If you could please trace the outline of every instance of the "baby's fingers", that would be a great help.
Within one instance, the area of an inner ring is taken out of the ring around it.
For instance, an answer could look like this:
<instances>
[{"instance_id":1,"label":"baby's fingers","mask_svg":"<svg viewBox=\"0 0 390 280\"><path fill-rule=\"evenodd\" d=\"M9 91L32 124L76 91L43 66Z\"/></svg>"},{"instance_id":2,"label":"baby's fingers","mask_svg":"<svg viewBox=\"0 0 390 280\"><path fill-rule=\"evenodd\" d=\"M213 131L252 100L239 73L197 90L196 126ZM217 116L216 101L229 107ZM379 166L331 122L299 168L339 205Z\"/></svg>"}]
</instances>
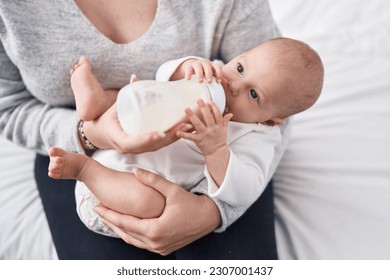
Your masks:
<instances>
[{"instance_id":1,"label":"baby's fingers","mask_svg":"<svg viewBox=\"0 0 390 280\"><path fill-rule=\"evenodd\" d=\"M215 125L216 121L212 113L212 109L210 108L210 104L205 104L203 100L201 100L201 99L197 101L199 109L202 115L204 123L207 127L211 127L211 126Z\"/></svg>"},{"instance_id":2,"label":"baby's fingers","mask_svg":"<svg viewBox=\"0 0 390 280\"><path fill-rule=\"evenodd\" d=\"M227 127L227 126L229 122L233 116L233 114L231 113L229 113L224 116L223 117L223 127Z\"/></svg>"},{"instance_id":3,"label":"baby's fingers","mask_svg":"<svg viewBox=\"0 0 390 280\"><path fill-rule=\"evenodd\" d=\"M204 130L206 128L204 124L200 119L190 108L186 108L185 111L185 113L191 123L196 131Z\"/></svg>"},{"instance_id":4,"label":"baby's fingers","mask_svg":"<svg viewBox=\"0 0 390 280\"><path fill-rule=\"evenodd\" d=\"M190 80L192 76L193 74L194 76L195 71L194 73L194 69L192 66L185 69L185 78L186 80Z\"/></svg>"},{"instance_id":5,"label":"baby's fingers","mask_svg":"<svg viewBox=\"0 0 390 280\"><path fill-rule=\"evenodd\" d=\"M222 73L222 69L221 65L213 63L212 66L213 74L217 82L217 83L221 83L222 81L223 76Z\"/></svg>"},{"instance_id":6,"label":"baby's fingers","mask_svg":"<svg viewBox=\"0 0 390 280\"><path fill-rule=\"evenodd\" d=\"M192 67L194 71L194 74L197 76L198 82L203 82L204 76L204 69L202 64L199 60L198 62L193 64Z\"/></svg>"},{"instance_id":7,"label":"baby's fingers","mask_svg":"<svg viewBox=\"0 0 390 280\"><path fill-rule=\"evenodd\" d=\"M209 105L213 114L213 116L215 120L215 121L218 125L222 125L223 123L223 119L221 111L219 109L214 102L211 101L210 103L209 101Z\"/></svg>"},{"instance_id":8,"label":"baby's fingers","mask_svg":"<svg viewBox=\"0 0 390 280\"><path fill-rule=\"evenodd\" d=\"M213 79L213 68L212 64L208 61L202 61L202 65L205 78L208 83L211 83Z\"/></svg>"}]
</instances>

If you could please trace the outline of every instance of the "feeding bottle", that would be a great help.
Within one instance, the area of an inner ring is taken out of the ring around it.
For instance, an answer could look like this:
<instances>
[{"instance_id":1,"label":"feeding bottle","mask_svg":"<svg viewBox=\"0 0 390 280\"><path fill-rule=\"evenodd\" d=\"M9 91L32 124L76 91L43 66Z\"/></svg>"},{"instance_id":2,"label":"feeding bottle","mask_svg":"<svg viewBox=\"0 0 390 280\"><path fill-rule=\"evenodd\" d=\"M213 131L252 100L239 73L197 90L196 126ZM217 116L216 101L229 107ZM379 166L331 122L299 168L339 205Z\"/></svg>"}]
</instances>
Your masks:
<instances>
[{"instance_id":1,"label":"feeding bottle","mask_svg":"<svg viewBox=\"0 0 390 280\"><path fill-rule=\"evenodd\" d=\"M128 135L135 135L153 132L164 132L185 119L185 108L197 109L197 100L201 99L205 101L212 100L222 113L225 108L226 99L222 85L218 83L214 80L210 83L204 82L200 83L194 76L191 80L166 81L143 80L127 85L120 90L117 99L117 106L118 116L121 126Z\"/></svg>"}]
</instances>

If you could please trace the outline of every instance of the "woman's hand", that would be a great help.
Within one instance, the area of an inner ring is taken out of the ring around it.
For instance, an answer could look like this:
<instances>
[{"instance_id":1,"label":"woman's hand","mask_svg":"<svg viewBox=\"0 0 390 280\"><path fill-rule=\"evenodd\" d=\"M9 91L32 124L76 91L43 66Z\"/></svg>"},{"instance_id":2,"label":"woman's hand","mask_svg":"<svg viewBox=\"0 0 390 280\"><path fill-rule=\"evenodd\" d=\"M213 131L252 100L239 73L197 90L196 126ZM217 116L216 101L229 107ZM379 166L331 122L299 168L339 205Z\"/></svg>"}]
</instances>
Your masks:
<instances>
[{"instance_id":1,"label":"woman's hand","mask_svg":"<svg viewBox=\"0 0 390 280\"><path fill-rule=\"evenodd\" d=\"M164 133L152 132L147 134L131 136L127 135L122 128L119 122L116 104L115 102L106 112L97 119L92 121L85 121L83 127L84 132L89 141L94 145L102 149L114 149L121 153L130 153L134 154L153 151L170 144L178 139L176 133L181 130L186 131L189 129L189 125L181 122ZM138 77L134 74L131 74L130 83L133 83L139 81Z\"/></svg>"},{"instance_id":2,"label":"woman's hand","mask_svg":"<svg viewBox=\"0 0 390 280\"><path fill-rule=\"evenodd\" d=\"M177 131L188 129L188 124L182 123L175 126L163 134L156 132L140 135L130 136L125 133L120 125L117 114L116 102L105 113L96 120L84 122L84 132L90 142L102 149L114 149L121 153L133 153L133 154L153 151L172 143L178 139L176 135Z\"/></svg>"},{"instance_id":3,"label":"woman's hand","mask_svg":"<svg viewBox=\"0 0 390 280\"><path fill-rule=\"evenodd\" d=\"M103 206L98 206L94 209L107 225L112 229L127 243L163 255L167 255L176 250L177 250L211 232L218 227L221 222L220 212L218 208L210 198L204 195L199 196L189 192L177 185L164 179L158 175L145 170L137 169L134 173L140 182L157 190L166 198L166 204L163 212L161 216L157 218L147 219L141 219L131 216L120 214Z\"/></svg>"}]
</instances>

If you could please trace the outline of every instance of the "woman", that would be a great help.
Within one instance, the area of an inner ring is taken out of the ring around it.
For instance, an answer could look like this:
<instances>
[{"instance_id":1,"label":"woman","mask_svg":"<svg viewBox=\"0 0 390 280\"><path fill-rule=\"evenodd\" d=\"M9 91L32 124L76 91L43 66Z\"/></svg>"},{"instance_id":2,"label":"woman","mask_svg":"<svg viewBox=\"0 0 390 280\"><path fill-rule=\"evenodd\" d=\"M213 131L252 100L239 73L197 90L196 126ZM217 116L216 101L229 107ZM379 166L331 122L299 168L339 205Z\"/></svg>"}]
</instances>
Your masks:
<instances>
[{"instance_id":1,"label":"woman","mask_svg":"<svg viewBox=\"0 0 390 280\"><path fill-rule=\"evenodd\" d=\"M135 72L142 79L153 79L157 67L164 61L188 55L194 55L227 61L244 51L269 38L279 36L278 30L272 19L267 1L254 0L246 1L221 0L215 1L122 0L112 1L103 0L49 1L42 2L32 0L17 4L1 0L0 5L0 132L10 140L38 152L35 165L35 176L58 255L60 259L157 259L176 251L165 258L234 258L238 259L261 258L276 258L276 253L273 232L272 195L270 187L259 201L241 219L222 234L212 234L195 242L199 238L215 230L223 231L247 209L233 209L204 195L206 188L201 182L194 193L189 193L158 176L147 173L139 178L144 183L161 191L166 197L166 209L160 219L140 221L132 217L123 217L105 208L96 209L126 242L159 254L152 253L126 245L120 240L103 237L90 232L81 224L74 210L74 181L53 181L47 178L48 157L44 156L50 146L59 146L68 150L91 153L94 147L117 150L121 152L134 152L133 146L117 124L115 105L96 121L86 122L81 126L74 108L74 100L69 81L69 70L82 55L88 56L94 66L94 72L105 88L120 88L128 82L131 73ZM145 137L138 139L151 150L159 148L161 142L157 142L150 138ZM170 142L174 140L173 134L168 134L164 141ZM260 216L263 212L267 215L263 220Z\"/></svg>"}]
</instances>

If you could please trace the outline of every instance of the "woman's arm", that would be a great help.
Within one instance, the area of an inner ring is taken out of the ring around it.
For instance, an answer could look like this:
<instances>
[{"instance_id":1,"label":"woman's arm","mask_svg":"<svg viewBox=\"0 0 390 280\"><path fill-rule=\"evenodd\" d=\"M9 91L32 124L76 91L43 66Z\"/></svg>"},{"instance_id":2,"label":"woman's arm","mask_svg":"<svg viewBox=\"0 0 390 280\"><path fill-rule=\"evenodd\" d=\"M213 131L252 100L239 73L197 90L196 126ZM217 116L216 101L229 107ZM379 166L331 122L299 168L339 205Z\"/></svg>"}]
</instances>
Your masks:
<instances>
[{"instance_id":1,"label":"woman's arm","mask_svg":"<svg viewBox=\"0 0 390 280\"><path fill-rule=\"evenodd\" d=\"M74 109L62 107L54 107L44 103L35 98L26 87L18 68L13 64L1 42L0 43L0 134L9 140L19 145L36 151L42 154L47 154L48 149L53 146L57 146L70 151L84 152L88 147L82 144L78 129L79 117ZM83 128L85 135L91 143L100 148L113 148L121 152L139 152L155 150L176 140L175 132L181 127L176 127L170 130L164 138L153 135L146 135L137 138L128 136L124 133L119 124L115 105L96 121L85 122Z\"/></svg>"},{"instance_id":2,"label":"woman's arm","mask_svg":"<svg viewBox=\"0 0 390 280\"><path fill-rule=\"evenodd\" d=\"M57 145L73 151L82 151L82 147L79 143L76 126L77 128L78 118L74 110L63 108L55 108L44 104L31 95L24 84L18 69L12 62L8 56L3 46L2 42L0 42L0 133L9 140L19 145L39 152L45 154L48 148L54 145Z\"/></svg>"},{"instance_id":3,"label":"woman's arm","mask_svg":"<svg viewBox=\"0 0 390 280\"><path fill-rule=\"evenodd\" d=\"M92 121L84 122L83 129L86 136L92 144L102 149L114 149L121 153L130 153L134 154L147 152L156 150L176 141L179 138L175 135L178 130L185 129L185 123L178 124L173 127L162 136L156 133L151 133L134 136L130 136L126 134L120 125L118 118L116 104L116 103L96 120Z\"/></svg>"},{"instance_id":4,"label":"woman's arm","mask_svg":"<svg viewBox=\"0 0 390 280\"><path fill-rule=\"evenodd\" d=\"M111 228L126 242L133 245L162 255L166 255L194 241L211 232L219 226L221 222L219 211L216 205L209 197L202 195L198 195L191 193L156 174L145 170L137 169L135 175L140 182L151 187L161 193L166 199L166 205L163 213L160 217L153 219L140 219L130 216L120 214L103 206L97 206L94 210L102 217L104 222Z\"/></svg>"},{"instance_id":5,"label":"woman's arm","mask_svg":"<svg viewBox=\"0 0 390 280\"><path fill-rule=\"evenodd\" d=\"M120 214L103 206L96 207L96 212L103 218L104 222L129 244L165 255L170 253L188 244L213 231L222 232L231 224L235 221L248 209L249 205L244 207L234 207L229 204L218 199L212 200L209 196L196 194L197 193L208 194L208 188L207 181L203 180L198 187L192 190L194 192L188 192L175 184L168 181L156 174L143 170L138 170L135 174L138 180L142 183L160 192L166 199L166 205L163 213L158 219L145 219L141 220L133 217ZM275 152L266 180L266 184L274 173L276 167L284 151L287 141L287 135L289 126L282 128L283 135L282 140L284 142L276 147ZM288 125L288 119L285 125Z\"/></svg>"}]
</instances>

